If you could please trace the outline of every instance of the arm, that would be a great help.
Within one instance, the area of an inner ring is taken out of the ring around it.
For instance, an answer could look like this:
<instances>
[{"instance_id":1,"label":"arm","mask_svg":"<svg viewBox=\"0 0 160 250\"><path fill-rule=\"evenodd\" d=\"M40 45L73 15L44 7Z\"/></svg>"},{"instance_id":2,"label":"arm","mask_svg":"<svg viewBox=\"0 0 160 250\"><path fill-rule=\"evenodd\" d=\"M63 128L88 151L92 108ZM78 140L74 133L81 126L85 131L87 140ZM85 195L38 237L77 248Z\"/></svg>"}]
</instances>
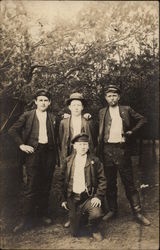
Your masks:
<instances>
[{"instance_id":1,"label":"arm","mask_svg":"<svg viewBox=\"0 0 160 250\"><path fill-rule=\"evenodd\" d=\"M24 144L24 142L22 136L22 130L24 129L26 122L26 113L24 113L24 114L20 116L20 117L13 125L9 130L8 132L9 134L14 140L20 149L22 151L26 153L32 153L34 152L34 148L32 146Z\"/></svg>"},{"instance_id":2,"label":"arm","mask_svg":"<svg viewBox=\"0 0 160 250\"><path fill-rule=\"evenodd\" d=\"M145 125L147 121L145 117L140 114L136 112L131 108L129 108L129 113L132 118L136 121L136 125L132 128L131 132L134 133L140 129L140 128L144 126L144 123Z\"/></svg>"},{"instance_id":3,"label":"arm","mask_svg":"<svg viewBox=\"0 0 160 250\"><path fill-rule=\"evenodd\" d=\"M94 196L100 199L102 199L104 197L106 190L106 178L104 172L103 164L98 160L98 162L96 162L96 167L97 171L96 176L98 185L97 186L96 194Z\"/></svg>"},{"instance_id":4,"label":"arm","mask_svg":"<svg viewBox=\"0 0 160 250\"><path fill-rule=\"evenodd\" d=\"M63 119L60 123L59 128L59 144L61 150L61 145L63 137L64 130L63 121Z\"/></svg>"},{"instance_id":5,"label":"arm","mask_svg":"<svg viewBox=\"0 0 160 250\"><path fill-rule=\"evenodd\" d=\"M59 170L59 173L57 177L57 180L58 194L61 205L64 202L66 202L67 198L66 190L65 185L65 174L67 165L66 161L64 161L62 166Z\"/></svg>"},{"instance_id":6,"label":"arm","mask_svg":"<svg viewBox=\"0 0 160 250\"><path fill-rule=\"evenodd\" d=\"M12 126L9 130L8 132L9 134L14 140L19 147L21 145L24 144L22 137L22 131L25 126L26 122L26 113L24 113L24 114L19 117L19 118Z\"/></svg>"}]
</instances>

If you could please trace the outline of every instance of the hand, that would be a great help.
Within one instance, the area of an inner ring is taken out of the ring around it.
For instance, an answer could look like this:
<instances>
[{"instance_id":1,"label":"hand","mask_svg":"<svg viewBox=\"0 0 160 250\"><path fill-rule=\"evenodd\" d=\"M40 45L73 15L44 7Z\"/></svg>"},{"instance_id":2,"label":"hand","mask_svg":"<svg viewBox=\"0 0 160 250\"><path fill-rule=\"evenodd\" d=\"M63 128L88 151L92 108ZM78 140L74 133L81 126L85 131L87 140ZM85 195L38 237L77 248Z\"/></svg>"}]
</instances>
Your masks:
<instances>
[{"instance_id":1,"label":"hand","mask_svg":"<svg viewBox=\"0 0 160 250\"><path fill-rule=\"evenodd\" d=\"M67 113L64 113L63 118L65 119L70 117L71 115Z\"/></svg>"},{"instance_id":2,"label":"hand","mask_svg":"<svg viewBox=\"0 0 160 250\"><path fill-rule=\"evenodd\" d=\"M91 114L90 113L86 113L82 116L86 119L89 120L91 118Z\"/></svg>"},{"instance_id":3,"label":"hand","mask_svg":"<svg viewBox=\"0 0 160 250\"><path fill-rule=\"evenodd\" d=\"M34 152L34 148L33 147L28 145L23 144L18 147L24 152L28 154L29 153L33 153Z\"/></svg>"},{"instance_id":4,"label":"hand","mask_svg":"<svg viewBox=\"0 0 160 250\"><path fill-rule=\"evenodd\" d=\"M61 205L64 209L69 210L67 206L67 202L65 201L64 203L63 201Z\"/></svg>"},{"instance_id":5,"label":"hand","mask_svg":"<svg viewBox=\"0 0 160 250\"><path fill-rule=\"evenodd\" d=\"M91 207L101 207L101 200L99 198L95 197L91 199Z\"/></svg>"},{"instance_id":6,"label":"hand","mask_svg":"<svg viewBox=\"0 0 160 250\"><path fill-rule=\"evenodd\" d=\"M125 134L128 136L132 135L133 132L131 131L127 131Z\"/></svg>"}]
</instances>

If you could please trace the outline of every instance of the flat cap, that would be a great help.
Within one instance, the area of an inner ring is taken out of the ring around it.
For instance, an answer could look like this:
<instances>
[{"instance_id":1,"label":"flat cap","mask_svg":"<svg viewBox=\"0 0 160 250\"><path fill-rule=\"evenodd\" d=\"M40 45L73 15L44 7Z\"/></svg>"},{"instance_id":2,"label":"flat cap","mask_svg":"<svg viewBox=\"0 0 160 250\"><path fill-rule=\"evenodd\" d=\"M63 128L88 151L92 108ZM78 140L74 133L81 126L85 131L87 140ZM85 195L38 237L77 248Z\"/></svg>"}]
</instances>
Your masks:
<instances>
[{"instance_id":1,"label":"flat cap","mask_svg":"<svg viewBox=\"0 0 160 250\"><path fill-rule=\"evenodd\" d=\"M70 141L74 144L76 142L88 142L89 140L89 136L85 133L81 133L77 135Z\"/></svg>"},{"instance_id":2,"label":"flat cap","mask_svg":"<svg viewBox=\"0 0 160 250\"><path fill-rule=\"evenodd\" d=\"M83 105L86 105L86 101L81 93L75 92L76 93L72 93L68 99L66 100L66 104L67 106L70 105L71 101L73 100L77 100L81 101Z\"/></svg>"},{"instance_id":3,"label":"flat cap","mask_svg":"<svg viewBox=\"0 0 160 250\"><path fill-rule=\"evenodd\" d=\"M46 96L50 101L51 97L51 93L46 89L38 89L35 94L34 97L35 98L37 98L39 96Z\"/></svg>"},{"instance_id":4,"label":"flat cap","mask_svg":"<svg viewBox=\"0 0 160 250\"><path fill-rule=\"evenodd\" d=\"M105 90L105 93L112 92L120 94L120 92L121 92L119 87L116 85L108 85Z\"/></svg>"}]
</instances>

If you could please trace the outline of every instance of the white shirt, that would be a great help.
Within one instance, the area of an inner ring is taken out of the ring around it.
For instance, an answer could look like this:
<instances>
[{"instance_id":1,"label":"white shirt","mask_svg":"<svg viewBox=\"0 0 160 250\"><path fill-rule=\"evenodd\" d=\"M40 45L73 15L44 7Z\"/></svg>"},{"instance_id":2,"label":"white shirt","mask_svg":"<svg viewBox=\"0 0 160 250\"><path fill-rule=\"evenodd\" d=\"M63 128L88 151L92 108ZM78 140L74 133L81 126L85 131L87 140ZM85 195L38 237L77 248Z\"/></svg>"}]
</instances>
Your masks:
<instances>
[{"instance_id":1,"label":"white shirt","mask_svg":"<svg viewBox=\"0 0 160 250\"><path fill-rule=\"evenodd\" d=\"M123 142L125 141L123 137L122 138L123 129L122 118L120 117L119 108L118 106L114 107L109 107L109 110L112 121L110 131L108 142L111 143L116 143Z\"/></svg>"},{"instance_id":2,"label":"white shirt","mask_svg":"<svg viewBox=\"0 0 160 250\"><path fill-rule=\"evenodd\" d=\"M86 163L87 155L86 153L84 156L81 156L77 154L75 158L75 167L73 179L73 192L80 194L81 193L84 191L85 191L85 177L84 168Z\"/></svg>"},{"instance_id":3,"label":"white shirt","mask_svg":"<svg viewBox=\"0 0 160 250\"><path fill-rule=\"evenodd\" d=\"M72 116L72 120L73 132L73 137L81 133L82 121L82 120L81 116L75 117Z\"/></svg>"},{"instance_id":4,"label":"white shirt","mask_svg":"<svg viewBox=\"0 0 160 250\"><path fill-rule=\"evenodd\" d=\"M41 112L37 110L36 109L36 114L39 121L39 135L38 142L44 144L48 143L47 129L46 125L47 117L47 112L45 111L46 112Z\"/></svg>"}]
</instances>

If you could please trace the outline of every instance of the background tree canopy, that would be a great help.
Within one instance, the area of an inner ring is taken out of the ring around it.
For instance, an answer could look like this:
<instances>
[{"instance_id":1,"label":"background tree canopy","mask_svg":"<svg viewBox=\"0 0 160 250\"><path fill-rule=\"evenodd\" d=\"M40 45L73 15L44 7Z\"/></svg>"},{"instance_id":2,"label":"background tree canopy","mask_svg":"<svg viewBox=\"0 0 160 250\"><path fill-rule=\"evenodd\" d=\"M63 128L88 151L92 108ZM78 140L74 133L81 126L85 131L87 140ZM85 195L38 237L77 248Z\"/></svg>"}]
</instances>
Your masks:
<instances>
[{"instance_id":1,"label":"background tree canopy","mask_svg":"<svg viewBox=\"0 0 160 250\"><path fill-rule=\"evenodd\" d=\"M12 97L21 103L23 101L30 104L24 108L31 108L33 94L36 89L45 87L51 91L53 96L52 105L52 109L57 115L64 107L64 100L74 91L81 91L88 100L88 110L92 115L96 117L99 109L105 105L104 98L104 89L107 84L116 84L120 86L122 91L121 103L130 105L137 111L145 115L148 119L148 126L144 136L147 138L158 138L158 112L159 90L158 86L159 72L158 23L158 2L115 1L93 1L80 3L73 2L23 1L1 1L0 25L0 87L1 99L8 100ZM47 5L50 10L46 16L43 10ZM51 10L57 11L56 15L51 19ZM67 16L62 12L61 6L68 11ZM4 127L5 119L2 119L1 127ZM56 9L56 5L60 5L60 10ZM8 118L14 107L14 105L8 114ZM74 6L82 5L78 8Z\"/></svg>"}]
</instances>

